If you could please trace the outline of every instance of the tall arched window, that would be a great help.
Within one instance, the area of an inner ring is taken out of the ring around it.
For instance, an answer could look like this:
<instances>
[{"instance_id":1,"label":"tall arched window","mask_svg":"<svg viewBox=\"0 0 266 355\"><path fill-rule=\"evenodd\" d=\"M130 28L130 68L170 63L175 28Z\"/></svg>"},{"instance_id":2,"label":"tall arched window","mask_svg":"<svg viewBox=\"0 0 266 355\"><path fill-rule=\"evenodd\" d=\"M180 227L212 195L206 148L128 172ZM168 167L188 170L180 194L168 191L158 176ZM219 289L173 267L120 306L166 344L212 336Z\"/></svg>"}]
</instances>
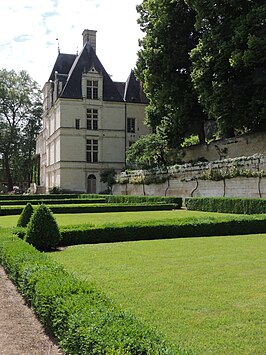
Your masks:
<instances>
[{"instance_id":1,"label":"tall arched window","mask_svg":"<svg viewBox=\"0 0 266 355\"><path fill-rule=\"evenodd\" d=\"M87 193L96 193L96 179L95 175L91 174L90 174L87 179Z\"/></svg>"}]
</instances>

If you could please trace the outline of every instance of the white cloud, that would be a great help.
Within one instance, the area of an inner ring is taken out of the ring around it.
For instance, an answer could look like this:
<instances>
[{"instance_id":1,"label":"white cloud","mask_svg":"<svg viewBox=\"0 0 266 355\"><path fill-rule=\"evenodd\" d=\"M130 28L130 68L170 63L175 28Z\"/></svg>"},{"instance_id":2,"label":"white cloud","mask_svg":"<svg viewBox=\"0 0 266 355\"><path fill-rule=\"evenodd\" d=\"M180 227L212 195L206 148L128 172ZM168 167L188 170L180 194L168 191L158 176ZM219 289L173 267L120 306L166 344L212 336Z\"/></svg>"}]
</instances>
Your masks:
<instances>
[{"instance_id":1,"label":"white cloud","mask_svg":"<svg viewBox=\"0 0 266 355\"><path fill-rule=\"evenodd\" d=\"M114 80L121 81L126 79L131 69L135 66L138 41L142 34L136 22L138 15L135 8L142 1L132 0L76 0L72 2L64 0L10 0L1 4L1 16L3 20L0 23L0 51L2 68L18 70L25 69L41 86L47 81L57 55L57 47L59 42L61 53L75 53L82 48L82 33L85 28L97 30L97 53L106 70L112 75Z\"/></svg>"}]
</instances>

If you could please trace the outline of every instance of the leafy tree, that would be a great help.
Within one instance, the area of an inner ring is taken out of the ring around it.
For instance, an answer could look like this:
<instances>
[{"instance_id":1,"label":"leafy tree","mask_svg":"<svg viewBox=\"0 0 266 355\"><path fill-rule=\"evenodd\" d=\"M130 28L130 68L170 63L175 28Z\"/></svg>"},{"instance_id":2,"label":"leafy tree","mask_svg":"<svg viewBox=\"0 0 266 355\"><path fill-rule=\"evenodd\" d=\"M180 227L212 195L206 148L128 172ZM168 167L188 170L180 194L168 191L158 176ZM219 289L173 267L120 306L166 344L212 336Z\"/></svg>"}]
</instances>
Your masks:
<instances>
[{"instance_id":1,"label":"leafy tree","mask_svg":"<svg viewBox=\"0 0 266 355\"><path fill-rule=\"evenodd\" d=\"M101 182L106 183L107 185L107 187L108 193L112 193L112 187L115 183L115 177L116 173L115 169L111 168L107 169L106 169L100 172L100 178Z\"/></svg>"},{"instance_id":2,"label":"leafy tree","mask_svg":"<svg viewBox=\"0 0 266 355\"><path fill-rule=\"evenodd\" d=\"M28 225L26 234L25 239L28 243L32 245L37 249L41 251L47 251L51 249L56 247L59 243L61 236L57 223L50 209L45 205L43 204L38 206L38 207L33 214Z\"/></svg>"},{"instance_id":3,"label":"leafy tree","mask_svg":"<svg viewBox=\"0 0 266 355\"><path fill-rule=\"evenodd\" d=\"M8 182L8 191L12 190L14 182L16 183L20 180L30 181L29 173L31 169L32 156L34 152L36 136L40 129L41 115L41 92L36 82L24 71L17 73L14 70L10 71L4 69L0 71L0 154L2 158L6 178Z\"/></svg>"},{"instance_id":4,"label":"leafy tree","mask_svg":"<svg viewBox=\"0 0 266 355\"><path fill-rule=\"evenodd\" d=\"M160 126L167 140L170 147L178 147L186 135L189 135L194 132L198 133L201 141L205 140L204 133L203 124L205 116L199 103L190 78L191 66L191 62L189 54L192 48L194 48L198 40L198 33L194 30L195 16L195 11L182 0L145 0L136 8L140 16L138 22L145 35L140 42L141 47L138 53L138 59L136 69L136 75L144 84L144 90L149 100L146 121L154 129Z\"/></svg>"},{"instance_id":5,"label":"leafy tree","mask_svg":"<svg viewBox=\"0 0 266 355\"><path fill-rule=\"evenodd\" d=\"M159 134L151 134L142 137L135 142L130 147L127 152L127 163L135 168L146 169L158 167L163 167L167 166L167 158L166 158L168 151L167 140L162 138Z\"/></svg>"},{"instance_id":6,"label":"leafy tree","mask_svg":"<svg viewBox=\"0 0 266 355\"><path fill-rule=\"evenodd\" d=\"M31 203L27 203L25 207L23 209L18 220L17 225L19 227L25 227L27 226L34 211L32 206Z\"/></svg>"},{"instance_id":7,"label":"leafy tree","mask_svg":"<svg viewBox=\"0 0 266 355\"><path fill-rule=\"evenodd\" d=\"M234 129L245 130L266 128L265 102L266 92L266 70L265 66L266 58L266 28L265 24L266 12L266 5L264 0L239 0L218 2L213 0L203 2L199 0L187 0L197 13L196 29L201 33L201 37L196 47L192 50L191 55L193 66L192 79L200 100L210 118L217 121L221 131L227 136L234 136Z\"/></svg>"}]
</instances>

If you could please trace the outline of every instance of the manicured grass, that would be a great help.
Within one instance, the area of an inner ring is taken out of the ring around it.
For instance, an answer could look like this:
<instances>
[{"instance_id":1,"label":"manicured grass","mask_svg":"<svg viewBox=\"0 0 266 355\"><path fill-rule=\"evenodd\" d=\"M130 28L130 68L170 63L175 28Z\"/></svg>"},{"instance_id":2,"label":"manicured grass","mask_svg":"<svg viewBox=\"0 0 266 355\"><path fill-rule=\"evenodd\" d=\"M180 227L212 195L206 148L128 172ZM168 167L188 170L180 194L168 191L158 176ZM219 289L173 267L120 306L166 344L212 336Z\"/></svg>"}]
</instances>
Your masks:
<instances>
[{"instance_id":1,"label":"manicured grass","mask_svg":"<svg viewBox=\"0 0 266 355\"><path fill-rule=\"evenodd\" d=\"M96 213L68 214L54 214L57 221L60 226L72 225L89 224L97 225L122 223L132 221L132 222L136 221L167 220L176 220L182 218L207 217L205 216L219 216L224 217L229 214L219 213L215 213L195 211L177 210L173 210L171 211L151 211L129 212ZM0 216L0 226L5 227L12 227L16 226L19 216L17 215L10 216Z\"/></svg>"},{"instance_id":2,"label":"manicured grass","mask_svg":"<svg viewBox=\"0 0 266 355\"><path fill-rule=\"evenodd\" d=\"M62 263L70 271L75 273L78 277L92 281L118 303L138 316L167 334L169 338L184 348L190 348L200 354L265 354L266 329L265 324L265 284L266 266L265 261L266 235L254 235L205 238L193 238L104 244L73 246L61 252L51 253L51 257ZM161 219L162 213L158 212Z\"/></svg>"}]
</instances>

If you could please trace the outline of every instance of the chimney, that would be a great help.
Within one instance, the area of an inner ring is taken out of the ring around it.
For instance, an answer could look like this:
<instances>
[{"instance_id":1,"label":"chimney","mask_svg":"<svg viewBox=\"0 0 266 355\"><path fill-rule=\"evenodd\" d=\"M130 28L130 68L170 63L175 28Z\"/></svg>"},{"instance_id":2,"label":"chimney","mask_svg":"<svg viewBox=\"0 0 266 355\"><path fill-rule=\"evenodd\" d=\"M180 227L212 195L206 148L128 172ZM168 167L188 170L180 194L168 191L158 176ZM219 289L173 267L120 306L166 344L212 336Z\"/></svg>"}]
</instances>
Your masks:
<instances>
[{"instance_id":1,"label":"chimney","mask_svg":"<svg viewBox=\"0 0 266 355\"><path fill-rule=\"evenodd\" d=\"M85 29L82 34L83 38L83 46L88 42L90 43L96 53L96 32L98 31Z\"/></svg>"}]
</instances>

